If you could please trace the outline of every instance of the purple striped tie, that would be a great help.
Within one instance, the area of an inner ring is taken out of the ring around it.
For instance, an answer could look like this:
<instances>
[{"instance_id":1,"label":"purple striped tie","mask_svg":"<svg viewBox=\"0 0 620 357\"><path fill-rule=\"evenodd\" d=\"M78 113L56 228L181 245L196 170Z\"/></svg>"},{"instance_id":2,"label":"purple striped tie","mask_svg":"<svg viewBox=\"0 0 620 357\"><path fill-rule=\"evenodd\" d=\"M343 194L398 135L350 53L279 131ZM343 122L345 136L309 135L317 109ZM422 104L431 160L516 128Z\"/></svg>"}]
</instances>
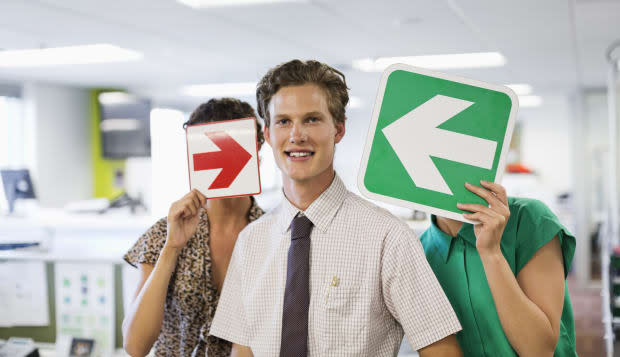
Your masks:
<instances>
[{"instance_id":1,"label":"purple striped tie","mask_svg":"<svg viewBox=\"0 0 620 357\"><path fill-rule=\"evenodd\" d=\"M309 285L309 269L310 235L313 224L306 216L298 216L292 220L291 229L291 245L288 252L287 275L282 318L282 331L280 357L296 357L307 356L308 318L308 313L310 300Z\"/></svg>"}]
</instances>

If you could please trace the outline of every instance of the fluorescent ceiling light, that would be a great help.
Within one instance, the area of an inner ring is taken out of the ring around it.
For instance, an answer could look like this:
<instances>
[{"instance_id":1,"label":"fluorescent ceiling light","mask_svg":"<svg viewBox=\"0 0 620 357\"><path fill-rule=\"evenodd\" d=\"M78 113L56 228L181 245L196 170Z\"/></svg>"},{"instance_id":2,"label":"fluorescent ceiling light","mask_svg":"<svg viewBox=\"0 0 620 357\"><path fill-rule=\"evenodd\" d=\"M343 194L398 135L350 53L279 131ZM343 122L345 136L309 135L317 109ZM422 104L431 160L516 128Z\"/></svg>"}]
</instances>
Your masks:
<instances>
[{"instance_id":1,"label":"fluorescent ceiling light","mask_svg":"<svg viewBox=\"0 0 620 357\"><path fill-rule=\"evenodd\" d=\"M349 103L348 101L347 107L351 109L355 109L363 107L363 101L358 97L354 96L350 96L349 99Z\"/></svg>"},{"instance_id":2,"label":"fluorescent ceiling light","mask_svg":"<svg viewBox=\"0 0 620 357\"><path fill-rule=\"evenodd\" d=\"M518 97L519 101L519 106L523 108L530 107L538 107L542 105L542 99L540 96L532 95L523 95L525 96L520 96Z\"/></svg>"},{"instance_id":3,"label":"fluorescent ceiling light","mask_svg":"<svg viewBox=\"0 0 620 357\"><path fill-rule=\"evenodd\" d=\"M353 68L366 72L380 72L384 70L392 64L401 63L429 69L451 69L497 67L505 65L506 61L503 55L497 52L485 52L483 53L471 53L457 54L416 56L400 57L382 57L375 59L368 58L353 61Z\"/></svg>"},{"instance_id":4,"label":"fluorescent ceiling light","mask_svg":"<svg viewBox=\"0 0 620 357\"><path fill-rule=\"evenodd\" d=\"M0 67L24 67L82 64L133 61L138 60L143 57L141 53L131 50L125 49L109 44L97 44L92 45L61 47L38 49L16 50L10 50L0 51Z\"/></svg>"},{"instance_id":5,"label":"fluorescent ceiling light","mask_svg":"<svg viewBox=\"0 0 620 357\"><path fill-rule=\"evenodd\" d=\"M506 86L513 90L516 94L520 96L529 95L532 93L532 89L531 85L527 84L506 84Z\"/></svg>"},{"instance_id":6,"label":"fluorescent ceiling light","mask_svg":"<svg viewBox=\"0 0 620 357\"><path fill-rule=\"evenodd\" d=\"M104 92L99 94L98 98L100 103L107 105L120 104L131 103L135 103L137 99L135 96L124 92Z\"/></svg>"},{"instance_id":7,"label":"fluorescent ceiling light","mask_svg":"<svg viewBox=\"0 0 620 357\"><path fill-rule=\"evenodd\" d=\"M166 107L157 107L152 109L150 115L152 118L155 114L155 116L164 115L173 115L181 117L183 116L183 112L177 109Z\"/></svg>"},{"instance_id":8,"label":"fluorescent ceiling light","mask_svg":"<svg viewBox=\"0 0 620 357\"><path fill-rule=\"evenodd\" d=\"M105 132L112 131L133 131L139 129L141 125L140 124L139 120L135 119L130 119L121 118L117 119L106 119L101 121L100 126L101 131Z\"/></svg>"},{"instance_id":9,"label":"fluorescent ceiling light","mask_svg":"<svg viewBox=\"0 0 620 357\"><path fill-rule=\"evenodd\" d=\"M237 96L246 96L255 95L257 82L241 82L239 83L226 83L214 84L192 85L184 87L182 91L185 95L197 97L214 97Z\"/></svg>"},{"instance_id":10,"label":"fluorescent ceiling light","mask_svg":"<svg viewBox=\"0 0 620 357\"><path fill-rule=\"evenodd\" d=\"M298 3L303 2L307 2L307 0L177 0L178 2L190 7L198 9L202 8L223 7L234 6L255 5L275 3L296 2Z\"/></svg>"}]
</instances>

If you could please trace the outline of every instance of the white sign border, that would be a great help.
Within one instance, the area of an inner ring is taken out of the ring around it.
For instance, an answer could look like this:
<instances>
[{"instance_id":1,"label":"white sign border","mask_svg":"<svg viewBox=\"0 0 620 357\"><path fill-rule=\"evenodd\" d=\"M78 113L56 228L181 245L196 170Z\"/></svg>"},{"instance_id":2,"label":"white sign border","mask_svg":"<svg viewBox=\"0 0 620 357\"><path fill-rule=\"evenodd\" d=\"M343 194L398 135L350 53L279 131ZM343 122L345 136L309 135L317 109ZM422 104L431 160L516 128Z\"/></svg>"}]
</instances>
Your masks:
<instances>
[{"instance_id":1,"label":"white sign border","mask_svg":"<svg viewBox=\"0 0 620 357\"><path fill-rule=\"evenodd\" d=\"M255 123L254 127L256 147L255 156L257 164L258 180L258 184L259 190L255 193L250 193L235 195L221 196L207 197L207 199L233 198L236 197L253 196L258 195L262 193L262 187L260 173L259 148L258 138L257 133L257 117L246 117L248 118L243 118L227 120L222 120L203 123L200 123L189 125L185 128L186 145L187 161L188 175L188 179L190 191L193 189L191 183L191 173L189 151L189 145L187 137L188 133L188 128L196 126L200 126L214 124L220 124L230 122L242 121L251 120Z\"/></svg>"},{"instance_id":2,"label":"white sign border","mask_svg":"<svg viewBox=\"0 0 620 357\"><path fill-rule=\"evenodd\" d=\"M449 218L467 223L476 224L480 222L468 220L458 213L434 207L382 195L369 191L364 184L364 180L370 152L386 87L387 81L392 72L399 70L405 71L465 84L496 91L504 93L510 97L512 103L503 144L495 177L495 183L501 182L506 164L506 159L510 144L509 140L512 136L516 120L516 115L518 110L519 104L517 95L508 87L489 83L449 74L437 72L400 63L390 65L384 72L383 72L377 94L372 116L367 135L358 175L358 188L362 194L368 198L407 208L421 210L435 215Z\"/></svg>"}]
</instances>

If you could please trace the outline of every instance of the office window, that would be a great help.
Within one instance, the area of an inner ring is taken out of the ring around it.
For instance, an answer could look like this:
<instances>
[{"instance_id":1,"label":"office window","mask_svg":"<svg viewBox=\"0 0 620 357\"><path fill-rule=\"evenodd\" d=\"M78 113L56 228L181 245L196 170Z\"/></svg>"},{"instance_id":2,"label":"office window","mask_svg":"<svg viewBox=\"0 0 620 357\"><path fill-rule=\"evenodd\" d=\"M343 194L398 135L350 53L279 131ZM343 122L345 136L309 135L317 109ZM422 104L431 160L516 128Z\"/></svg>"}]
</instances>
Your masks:
<instances>
[{"instance_id":1,"label":"office window","mask_svg":"<svg viewBox=\"0 0 620 357\"><path fill-rule=\"evenodd\" d=\"M185 139L185 132L182 126L187 119L188 115L178 110L157 108L151 110L150 126L151 138L152 182L152 202L151 213L155 216L165 216L171 204L179 199L189 191L189 182L187 164L187 155Z\"/></svg>"},{"instance_id":2,"label":"office window","mask_svg":"<svg viewBox=\"0 0 620 357\"><path fill-rule=\"evenodd\" d=\"M23 167L25 164L25 155L24 112L21 98L16 97L0 96L0 167Z\"/></svg>"}]
</instances>

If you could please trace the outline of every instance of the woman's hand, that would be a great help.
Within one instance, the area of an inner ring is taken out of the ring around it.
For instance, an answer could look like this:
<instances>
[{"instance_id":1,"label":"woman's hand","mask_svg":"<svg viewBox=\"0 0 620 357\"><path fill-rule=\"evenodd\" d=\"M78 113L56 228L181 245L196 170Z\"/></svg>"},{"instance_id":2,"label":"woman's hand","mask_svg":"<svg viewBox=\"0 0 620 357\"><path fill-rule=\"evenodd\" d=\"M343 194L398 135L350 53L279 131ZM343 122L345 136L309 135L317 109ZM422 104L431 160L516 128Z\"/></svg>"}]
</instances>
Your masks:
<instances>
[{"instance_id":1,"label":"woman's hand","mask_svg":"<svg viewBox=\"0 0 620 357\"><path fill-rule=\"evenodd\" d=\"M500 247L501 238L510 215L505 187L495 183L484 181L480 181L484 188L466 183L465 185L467 189L486 200L489 206L477 204L457 204L458 209L469 211L474 213L462 215L467 219L481 222L473 226L476 239L476 247L480 255L491 254L501 254Z\"/></svg>"},{"instance_id":2,"label":"woman's hand","mask_svg":"<svg viewBox=\"0 0 620 357\"><path fill-rule=\"evenodd\" d=\"M184 247L190 238L195 234L198 225L200 214L200 208L205 206L207 198L196 189L194 189L179 200L173 203L170 208L167 219L167 235L166 245L172 248L180 249Z\"/></svg>"}]
</instances>

